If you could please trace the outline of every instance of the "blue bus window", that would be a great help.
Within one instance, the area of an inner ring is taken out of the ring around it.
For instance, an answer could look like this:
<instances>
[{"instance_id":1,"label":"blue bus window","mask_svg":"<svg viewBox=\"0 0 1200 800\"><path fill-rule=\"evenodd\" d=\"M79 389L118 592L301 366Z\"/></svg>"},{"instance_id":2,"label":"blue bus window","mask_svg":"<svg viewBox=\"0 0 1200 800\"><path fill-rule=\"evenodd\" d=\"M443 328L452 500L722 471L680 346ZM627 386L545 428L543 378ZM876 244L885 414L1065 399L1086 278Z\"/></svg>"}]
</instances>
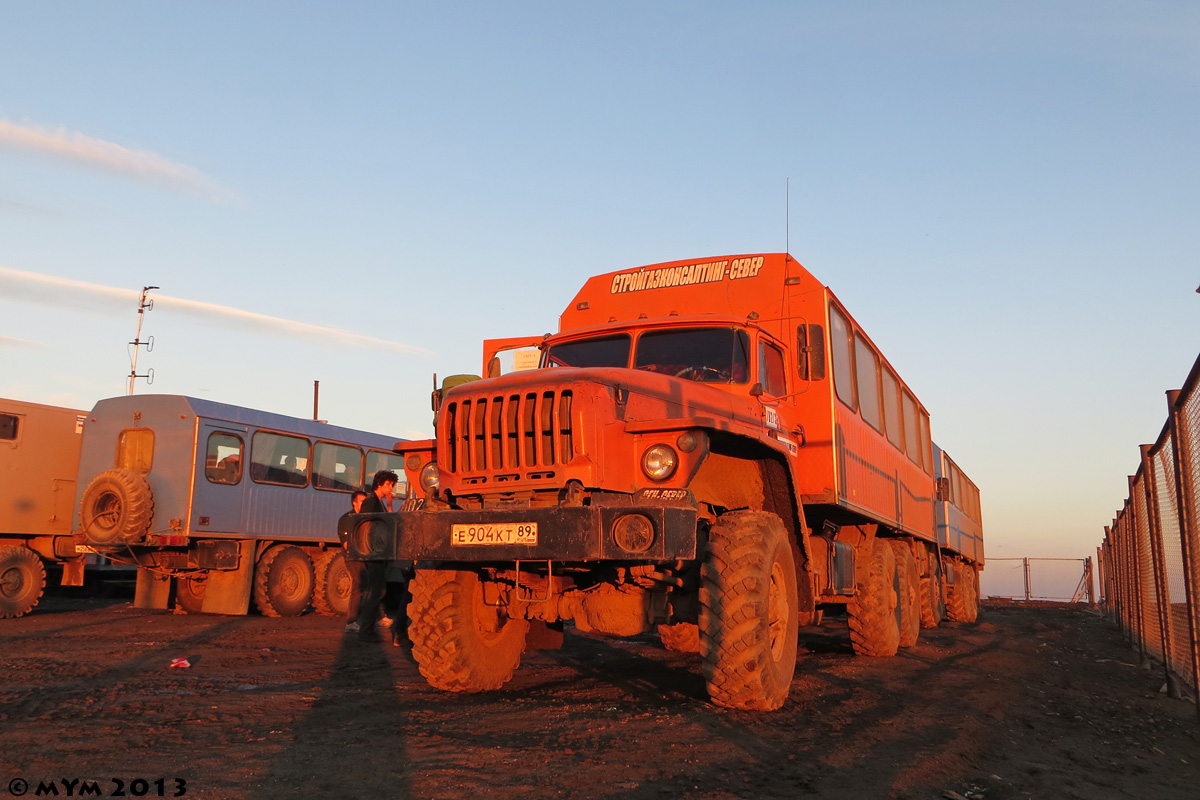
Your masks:
<instances>
[{"instance_id":1,"label":"blue bus window","mask_svg":"<svg viewBox=\"0 0 1200 800\"><path fill-rule=\"evenodd\" d=\"M301 437L287 436L261 431L254 434L252 441L250 476L253 481L261 483L269 483L300 487L307 486L308 480L309 440Z\"/></svg>"},{"instance_id":2,"label":"blue bus window","mask_svg":"<svg viewBox=\"0 0 1200 800\"><path fill-rule=\"evenodd\" d=\"M312 474L313 486L318 489L349 492L361 489L363 485L362 474L363 454L358 448L350 446L318 441L314 446L313 457L314 464Z\"/></svg>"},{"instance_id":3,"label":"blue bus window","mask_svg":"<svg viewBox=\"0 0 1200 800\"><path fill-rule=\"evenodd\" d=\"M222 484L236 484L240 482L242 471L243 440L238 436L222 433L212 433L208 439L206 456L205 475L210 482Z\"/></svg>"}]
</instances>

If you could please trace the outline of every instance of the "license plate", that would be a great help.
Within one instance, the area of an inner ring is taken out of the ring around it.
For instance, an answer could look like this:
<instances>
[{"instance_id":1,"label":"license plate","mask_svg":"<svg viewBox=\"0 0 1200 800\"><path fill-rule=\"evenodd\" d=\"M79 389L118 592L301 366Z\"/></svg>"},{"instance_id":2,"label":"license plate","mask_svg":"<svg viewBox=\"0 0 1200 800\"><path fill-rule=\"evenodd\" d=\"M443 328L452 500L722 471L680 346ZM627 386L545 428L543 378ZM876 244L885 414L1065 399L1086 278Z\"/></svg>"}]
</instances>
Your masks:
<instances>
[{"instance_id":1,"label":"license plate","mask_svg":"<svg viewBox=\"0 0 1200 800\"><path fill-rule=\"evenodd\" d=\"M486 545L537 545L537 522L514 522L512 523L484 524L452 524L451 529L451 544L455 546Z\"/></svg>"}]
</instances>

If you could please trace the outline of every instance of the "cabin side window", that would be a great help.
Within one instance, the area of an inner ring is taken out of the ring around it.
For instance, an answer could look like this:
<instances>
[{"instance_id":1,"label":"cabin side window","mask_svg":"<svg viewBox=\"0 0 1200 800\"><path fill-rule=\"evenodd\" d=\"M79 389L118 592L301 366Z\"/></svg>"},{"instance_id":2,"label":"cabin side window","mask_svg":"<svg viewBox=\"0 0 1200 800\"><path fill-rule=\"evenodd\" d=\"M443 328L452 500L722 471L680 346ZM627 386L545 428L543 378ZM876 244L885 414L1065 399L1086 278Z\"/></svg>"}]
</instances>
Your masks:
<instances>
[{"instance_id":1,"label":"cabin side window","mask_svg":"<svg viewBox=\"0 0 1200 800\"><path fill-rule=\"evenodd\" d=\"M771 343L763 341L760 345L759 380L762 384L764 393L772 396L781 397L787 393L785 382L785 363L782 351Z\"/></svg>"},{"instance_id":2,"label":"cabin side window","mask_svg":"<svg viewBox=\"0 0 1200 800\"><path fill-rule=\"evenodd\" d=\"M327 442L317 442L314 447L313 456L314 465L312 475L313 486L317 489L348 492L360 489L363 485L362 475L363 453L355 447Z\"/></svg>"},{"instance_id":3,"label":"cabin side window","mask_svg":"<svg viewBox=\"0 0 1200 800\"><path fill-rule=\"evenodd\" d=\"M255 433L252 439L250 478L256 482L301 487L308 485L309 441L304 438L259 431Z\"/></svg>"},{"instance_id":4,"label":"cabin side window","mask_svg":"<svg viewBox=\"0 0 1200 800\"><path fill-rule=\"evenodd\" d=\"M225 433L213 432L208 438L206 454L205 475L208 480L213 483L233 485L240 482L242 474L242 460L244 444L240 436Z\"/></svg>"},{"instance_id":5,"label":"cabin side window","mask_svg":"<svg viewBox=\"0 0 1200 800\"><path fill-rule=\"evenodd\" d=\"M882 429L880 406L880 391L878 373L878 359L871 347L862 336L855 335L855 360L860 414L865 421L878 431Z\"/></svg>"},{"instance_id":6,"label":"cabin side window","mask_svg":"<svg viewBox=\"0 0 1200 800\"><path fill-rule=\"evenodd\" d=\"M0 441L14 441L18 438L20 417L11 414L0 414Z\"/></svg>"},{"instance_id":7,"label":"cabin side window","mask_svg":"<svg viewBox=\"0 0 1200 800\"><path fill-rule=\"evenodd\" d=\"M830 341L833 365L835 391L839 399L851 408L856 408L854 388L854 370L850 326L848 320L832 305L829 310L830 316Z\"/></svg>"},{"instance_id":8,"label":"cabin side window","mask_svg":"<svg viewBox=\"0 0 1200 800\"><path fill-rule=\"evenodd\" d=\"M925 412L918 409L917 413L919 429L919 441L918 445L920 452L920 458L918 462L927 474L933 475L933 464L931 446L931 440L929 432L929 420L928 416Z\"/></svg>"},{"instance_id":9,"label":"cabin side window","mask_svg":"<svg viewBox=\"0 0 1200 800\"><path fill-rule=\"evenodd\" d=\"M882 370L882 395L884 418L884 426L888 440L898 449L903 449L902 425L900 407L900 393L898 380L890 368L884 366Z\"/></svg>"}]
</instances>

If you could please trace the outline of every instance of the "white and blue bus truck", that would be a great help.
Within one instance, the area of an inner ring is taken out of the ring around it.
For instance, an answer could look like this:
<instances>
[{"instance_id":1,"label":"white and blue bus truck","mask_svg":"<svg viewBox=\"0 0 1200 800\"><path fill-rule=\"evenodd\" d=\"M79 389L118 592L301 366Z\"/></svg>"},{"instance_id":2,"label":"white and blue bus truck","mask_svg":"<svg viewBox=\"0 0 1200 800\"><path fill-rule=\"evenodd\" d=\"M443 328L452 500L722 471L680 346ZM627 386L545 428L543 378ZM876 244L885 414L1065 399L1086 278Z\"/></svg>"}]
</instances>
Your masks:
<instances>
[{"instance_id":1,"label":"white and blue bus truck","mask_svg":"<svg viewBox=\"0 0 1200 800\"><path fill-rule=\"evenodd\" d=\"M351 510L351 498L378 470L392 470L403 476L403 457L395 452L396 438L185 396L137 395L100 400L85 418L76 486L74 536L77 547L138 568L135 606L146 608L177 608L187 612L246 614L251 600L267 616L295 616L312 607L322 614L346 614L351 581L335 526L340 516ZM402 480L395 491L403 499L408 485Z\"/></svg>"}]
</instances>

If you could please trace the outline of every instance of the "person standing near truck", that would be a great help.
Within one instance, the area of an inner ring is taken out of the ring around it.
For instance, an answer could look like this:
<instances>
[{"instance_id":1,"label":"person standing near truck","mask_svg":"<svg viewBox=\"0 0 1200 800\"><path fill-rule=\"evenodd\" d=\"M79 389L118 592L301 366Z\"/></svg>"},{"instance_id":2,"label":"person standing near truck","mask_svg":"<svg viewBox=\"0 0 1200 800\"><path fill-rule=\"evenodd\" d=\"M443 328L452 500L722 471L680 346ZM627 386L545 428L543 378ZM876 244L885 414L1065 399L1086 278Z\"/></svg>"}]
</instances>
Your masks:
<instances>
[{"instance_id":1,"label":"person standing near truck","mask_svg":"<svg viewBox=\"0 0 1200 800\"><path fill-rule=\"evenodd\" d=\"M345 632L359 632L359 627L357 622L358 608L361 597L361 589L362 583L360 579L361 565L356 562L348 562L347 566L351 581L350 593L347 607ZM360 513L361 508L368 495L366 491L358 490L353 493L351 498L352 514ZM347 536L340 535L342 546L344 550L348 548Z\"/></svg>"},{"instance_id":2,"label":"person standing near truck","mask_svg":"<svg viewBox=\"0 0 1200 800\"><path fill-rule=\"evenodd\" d=\"M379 616L379 609L386 587L386 576L388 561L362 561L359 576L361 587L361 594L357 614L358 636L361 641L377 641L379 637L375 629ZM399 480L397 473L382 469L373 476L372 490L361 505L360 513L371 513L390 512L394 489Z\"/></svg>"}]
</instances>

